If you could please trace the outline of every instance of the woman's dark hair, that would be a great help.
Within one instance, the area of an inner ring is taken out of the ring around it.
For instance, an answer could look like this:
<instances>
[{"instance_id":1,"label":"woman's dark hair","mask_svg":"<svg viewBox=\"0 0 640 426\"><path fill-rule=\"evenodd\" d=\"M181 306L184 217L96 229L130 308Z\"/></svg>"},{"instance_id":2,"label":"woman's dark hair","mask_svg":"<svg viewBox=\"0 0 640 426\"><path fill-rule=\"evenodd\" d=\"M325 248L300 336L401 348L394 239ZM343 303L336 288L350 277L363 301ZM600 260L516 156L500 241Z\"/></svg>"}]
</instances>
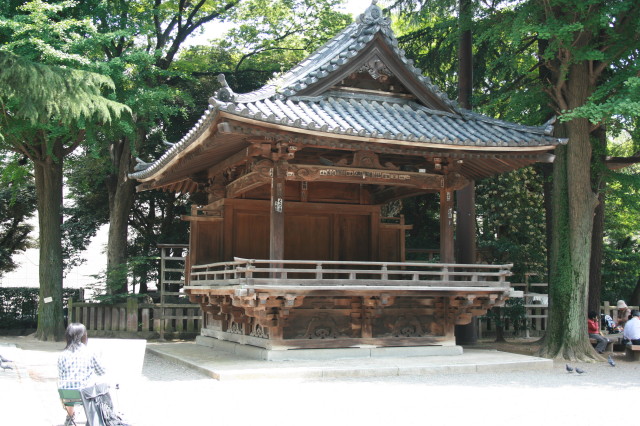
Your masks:
<instances>
[{"instance_id":1,"label":"woman's dark hair","mask_svg":"<svg viewBox=\"0 0 640 426\"><path fill-rule=\"evenodd\" d=\"M594 311L589 311L588 316L589 319L593 319L597 318L597 313Z\"/></svg>"},{"instance_id":2,"label":"woman's dark hair","mask_svg":"<svg viewBox=\"0 0 640 426\"><path fill-rule=\"evenodd\" d=\"M87 343L87 333L86 328L83 324L79 323L70 323L67 328L65 334L67 345L64 349L74 352L83 345Z\"/></svg>"}]
</instances>

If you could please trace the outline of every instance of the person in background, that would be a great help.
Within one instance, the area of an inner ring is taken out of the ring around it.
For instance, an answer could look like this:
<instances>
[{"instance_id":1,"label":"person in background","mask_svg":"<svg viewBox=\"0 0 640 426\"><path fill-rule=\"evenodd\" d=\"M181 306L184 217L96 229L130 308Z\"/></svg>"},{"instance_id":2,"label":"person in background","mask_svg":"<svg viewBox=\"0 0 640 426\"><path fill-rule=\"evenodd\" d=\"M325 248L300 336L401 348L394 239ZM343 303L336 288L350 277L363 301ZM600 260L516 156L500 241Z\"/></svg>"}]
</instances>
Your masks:
<instances>
[{"instance_id":1,"label":"person in background","mask_svg":"<svg viewBox=\"0 0 640 426\"><path fill-rule=\"evenodd\" d=\"M624 300L618 300L617 303L617 309L616 322L618 326L624 328L625 323L629 320L629 316L631 315L631 311L628 307Z\"/></svg>"},{"instance_id":2,"label":"person in background","mask_svg":"<svg viewBox=\"0 0 640 426\"><path fill-rule=\"evenodd\" d=\"M598 314L591 310L588 314L588 329L589 337L594 339L597 341L595 349L600 354L604 353L605 348L610 341L601 334L600 329L600 323Z\"/></svg>"},{"instance_id":3,"label":"person in background","mask_svg":"<svg viewBox=\"0 0 640 426\"><path fill-rule=\"evenodd\" d=\"M631 313L631 318L625 325L623 332L623 342L629 342L634 345L640 345L640 311L634 309Z\"/></svg>"},{"instance_id":4,"label":"person in background","mask_svg":"<svg viewBox=\"0 0 640 426\"><path fill-rule=\"evenodd\" d=\"M105 374L105 369L99 361L94 353L86 346L87 342L87 332L85 326L79 323L70 323L66 329L65 336L67 345L59 357L57 362L58 370L58 389L81 389L93 384L96 375L100 376ZM66 407L69 418L73 419L74 415L74 406Z\"/></svg>"}]
</instances>

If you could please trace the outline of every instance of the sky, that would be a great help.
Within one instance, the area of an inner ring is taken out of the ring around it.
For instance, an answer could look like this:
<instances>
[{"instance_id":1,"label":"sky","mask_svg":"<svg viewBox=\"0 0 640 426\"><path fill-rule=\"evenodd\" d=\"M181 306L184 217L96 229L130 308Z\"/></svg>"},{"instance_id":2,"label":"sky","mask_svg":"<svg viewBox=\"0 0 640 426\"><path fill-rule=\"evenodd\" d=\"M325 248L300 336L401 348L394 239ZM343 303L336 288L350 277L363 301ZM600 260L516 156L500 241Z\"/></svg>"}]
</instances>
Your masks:
<instances>
[{"instance_id":1,"label":"sky","mask_svg":"<svg viewBox=\"0 0 640 426\"><path fill-rule=\"evenodd\" d=\"M73 288L85 287L94 281L91 275L103 272L106 267L106 258L105 249L107 241L107 227L105 224L91 241L87 251L82 254L88 261L80 266L71 270L64 278L64 287ZM19 266L17 270L0 277L0 287L15 287L19 286L32 287L38 287L38 281L39 249L29 249L24 253L14 257ZM198 44L219 36L226 28L218 23L213 23L203 34L195 36L187 42L191 44ZM365 11L371 4L371 0L347 0L341 11L352 14L354 18ZM33 222L35 230L31 235L35 240L37 237L37 218ZM384 1L379 0L377 4L382 5Z\"/></svg>"}]
</instances>

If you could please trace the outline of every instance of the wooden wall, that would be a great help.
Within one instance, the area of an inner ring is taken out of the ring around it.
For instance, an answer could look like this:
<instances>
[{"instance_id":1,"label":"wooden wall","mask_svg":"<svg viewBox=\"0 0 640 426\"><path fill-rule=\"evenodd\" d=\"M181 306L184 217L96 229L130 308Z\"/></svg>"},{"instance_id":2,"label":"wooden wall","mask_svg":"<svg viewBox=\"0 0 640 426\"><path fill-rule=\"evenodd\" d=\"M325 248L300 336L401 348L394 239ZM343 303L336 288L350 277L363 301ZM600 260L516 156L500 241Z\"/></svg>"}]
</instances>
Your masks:
<instances>
[{"instance_id":1,"label":"wooden wall","mask_svg":"<svg viewBox=\"0 0 640 426\"><path fill-rule=\"evenodd\" d=\"M404 228L380 223L380 206L370 205L357 205L290 202L285 202L285 258L305 260L382 261L404 261ZM190 253L192 265L232 260L235 257L262 259L269 259L269 200L225 199L223 203L219 203L215 206L222 209L223 219L208 221L195 220L191 222L191 248Z\"/></svg>"}]
</instances>

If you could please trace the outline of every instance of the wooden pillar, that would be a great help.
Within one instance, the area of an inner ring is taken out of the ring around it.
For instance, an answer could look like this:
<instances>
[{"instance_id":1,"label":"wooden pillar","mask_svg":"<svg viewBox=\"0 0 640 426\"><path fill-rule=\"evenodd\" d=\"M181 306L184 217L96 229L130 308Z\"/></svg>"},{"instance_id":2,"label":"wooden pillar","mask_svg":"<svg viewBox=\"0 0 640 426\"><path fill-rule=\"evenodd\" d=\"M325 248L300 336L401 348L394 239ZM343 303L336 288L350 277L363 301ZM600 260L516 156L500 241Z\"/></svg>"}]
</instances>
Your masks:
<instances>
[{"instance_id":1,"label":"wooden pillar","mask_svg":"<svg viewBox=\"0 0 640 426\"><path fill-rule=\"evenodd\" d=\"M456 243L456 256L458 263L467 264L474 264L476 261L476 221L475 198L475 182L471 181L468 185L456 192L457 203ZM477 343L478 335L476 322L474 318L468 325L455 325L456 344L461 345L472 345Z\"/></svg>"},{"instance_id":2,"label":"wooden pillar","mask_svg":"<svg viewBox=\"0 0 640 426\"><path fill-rule=\"evenodd\" d=\"M454 237L453 220L454 194L453 190L447 188L440 190L440 263L455 263L454 252Z\"/></svg>"},{"instance_id":3,"label":"wooden pillar","mask_svg":"<svg viewBox=\"0 0 640 426\"><path fill-rule=\"evenodd\" d=\"M284 259L284 209L285 187L285 181L287 169L287 163L283 158L274 163L272 176L271 191L270 229L270 260L280 260Z\"/></svg>"},{"instance_id":4,"label":"wooden pillar","mask_svg":"<svg viewBox=\"0 0 640 426\"><path fill-rule=\"evenodd\" d=\"M456 192L457 205L456 238L456 256L458 263L467 264L474 264L476 261L476 222L475 199L475 182L471 181L468 185Z\"/></svg>"}]
</instances>

